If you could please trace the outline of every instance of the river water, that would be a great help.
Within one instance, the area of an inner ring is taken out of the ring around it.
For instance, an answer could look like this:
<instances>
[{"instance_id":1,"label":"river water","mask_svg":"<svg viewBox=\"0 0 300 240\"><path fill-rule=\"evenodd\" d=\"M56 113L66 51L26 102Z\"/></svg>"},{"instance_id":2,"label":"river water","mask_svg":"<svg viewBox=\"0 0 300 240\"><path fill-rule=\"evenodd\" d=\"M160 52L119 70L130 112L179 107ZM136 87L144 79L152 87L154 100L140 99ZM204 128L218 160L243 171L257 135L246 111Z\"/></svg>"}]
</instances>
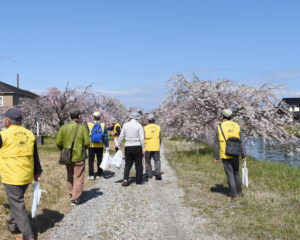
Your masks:
<instances>
[{"instance_id":1,"label":"river water","mask_svg":"<svg viewBox=\"0 0 300 240\"><path fill-rule=\"evenodd\" d=\"M298 143L286 145L273 145L265 143L261 140L257 139L259 140L251 141L247 141L246 147L247 155L249 155L259 160L274 162L282 163L293 167L300 167L300 140Z\"/></svg>"}]
</instances>

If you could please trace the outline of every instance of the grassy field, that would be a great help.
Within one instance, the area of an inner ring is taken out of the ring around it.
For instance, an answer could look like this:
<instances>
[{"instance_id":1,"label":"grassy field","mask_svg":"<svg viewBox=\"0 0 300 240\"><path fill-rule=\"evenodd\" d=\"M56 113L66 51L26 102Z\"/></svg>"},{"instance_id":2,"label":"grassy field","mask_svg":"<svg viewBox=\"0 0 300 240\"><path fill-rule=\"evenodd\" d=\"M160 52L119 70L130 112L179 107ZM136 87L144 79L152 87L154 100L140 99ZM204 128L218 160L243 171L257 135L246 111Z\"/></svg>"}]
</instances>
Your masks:
<instances>
[{"instance_id":1,"label":"grassy field","mask_svg":"<svg viewBox=\"0 0 300 240\"><path fill-rule=\"evenodd\" d=\"M186 204L196 208L199 215L206 217L212 221L206 225L208 230L216 232L228 239L284 239L289 240L296 239L300 239L300 169L296 169L280 164L259 161L249 158L247 164L249 175L249 188L244 190L245 197L241 197L236 201L231 201L225 196L228 191L226 176L222 164L216 164L213 159L213 154L212 149L206 146L194 143L189 143L181 141L164 141L166 156L172 167L176 170L179 181L185 192L185 200Z\"/></svg>"},{"instance_id":2,"label":"grassy field","mask_svg":"<svg viewBox=\"0 0 300 240\"><path fill-rule=\"evenodd\" d=\"M46 138L44 145L38 145L41 163L43 171L41 182L41 188L46 190L48 193L42 193L41 203L37 218L32 221L32 223L34 230L39 232L38 239L47 239L48 230L52 228L57 223L62 220L64 216L70 209L70 203L69 198L65 191L66 187L66 172L65 167L58 164L59 152L55 145L55 142L53 138ZM6 222L9 212L7 200L5 194L3 185L1 183L0 188L0 240L14 239L17 235L12 235L7 231ZM32 186L29 186L25 196L26 205L28 212L31 212ZM93 181L85 182L85 186L92 185Z\"/></svg>"},{"instance_id":3,"label":"grassy field","mask_svg":"<svg viewBox=\"0 0 300 240\"><path fill-rule=\"evenodd\" d=\"M299 126L295 127L292 127L288 126L287 129L289 132L290 133L294 134L295 136L300 137L300 127Z\"/></svg>"}]
</instances>

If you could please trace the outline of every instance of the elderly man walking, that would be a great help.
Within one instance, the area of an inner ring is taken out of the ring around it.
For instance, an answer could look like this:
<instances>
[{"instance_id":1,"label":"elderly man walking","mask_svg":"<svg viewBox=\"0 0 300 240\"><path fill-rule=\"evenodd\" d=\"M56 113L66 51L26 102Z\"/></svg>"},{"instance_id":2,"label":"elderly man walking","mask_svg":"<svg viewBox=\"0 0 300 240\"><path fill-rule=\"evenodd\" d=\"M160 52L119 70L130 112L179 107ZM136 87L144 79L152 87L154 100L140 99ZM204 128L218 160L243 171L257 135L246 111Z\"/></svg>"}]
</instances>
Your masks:
<instances>
[{"instance_id":1,"label":"elderly man walking","mask_svg":"<svg viewBox=\"0 0 300 240\"><path fill-rule=\"evenodd\" d=\"M224 109L222 112L223 118L221 123L217 125L215 131L214 146L214 150L215 162L218 163L222 160L224 168L226 174L229 187L229 196L230 200L236 200L237 196L243 196L241 185L241 181L239 171L239 156L233 156L226 153L226 143L230 137L231 138L239 139L241 143L241 155L244 161L246 161L246 155L243 137L240 125L232 120L232 110L228 109Z\"/></svg>"},{"instance_id":2,"label":"elderly man walking","mask_svg":"<svg viewBox=\"0 0 300 240\"><path fill-rule=\"evenodd\" d=\"M33 240L35 237L30 224L30 220L25 208L24 201L24 196L29 184L31 184L34 178L37 182L40 178L40 175L42 171L40 163L36 144L34 134L29 130L21 126L22 118L21 112L15 108L11 108L5 113L4 124L7 128L0 133L0 166L1 180L5 187L6 194L10 205L10 217L7 222L9 230L13 233L21 232L24 236L21 238L15 238L21 240Z\"/></svg>"},{"instance_id":3,"label":"elderly man walking","mask_svg":"<svg viewBox=\"0 0 300 240\"><path fill-rule=\"evenodd\" d=\"M71 148L72 142L74 138L74 145L72 153L72 159L71 163L66 165L67 175L67 190L70 197L71 205L76 205L80 204L80 198L82 194L84 181L85 161L85 149L89 146L90 142L89 135L87 128L81 124L80 110L76 109L72 109L70 112L71 119L72 121L68 123L63 125L59 130L56 139L56 144L61 151L64 148Z\"/></svg>"},{"instance_id":4,"label":"elderly man walking","mask_svg":"<svg viewBox=\"0 0 300 240\"><path fill-rule=\"evenodd\" d=\"M156 180L162 180L161 171L160 151L161 139L161 130L159 125L155 124L155 119L152 113L147 116L148 122L148 126L147 124L144 128L145 132L145 157L146 173L146 177L151 179L153 175L152 171L151 158L155 159L154 160L154 164L155 170L154 174Z\"/></svg>"},{"instance_id":5,"label":"elderly man walking","mask_svg":"<svg viewBox=\"0 0 300 240\"><path fill-rule=\"evenodd\" d=\"M122 186L128 186L129 184L128 179L129 181L129 174L132 167L133 163L135 163L136 177L136 184L142 184L143 176L143 166L142 162L144 151L144 131L142 125L138 121L140 118L140 114L136 112L132 112L130 115L130 122L125 123L121 131L118 143L119 148L122 142L125 137L125 162L124 177L123 181Z\"/></svg>"}]
</instances>

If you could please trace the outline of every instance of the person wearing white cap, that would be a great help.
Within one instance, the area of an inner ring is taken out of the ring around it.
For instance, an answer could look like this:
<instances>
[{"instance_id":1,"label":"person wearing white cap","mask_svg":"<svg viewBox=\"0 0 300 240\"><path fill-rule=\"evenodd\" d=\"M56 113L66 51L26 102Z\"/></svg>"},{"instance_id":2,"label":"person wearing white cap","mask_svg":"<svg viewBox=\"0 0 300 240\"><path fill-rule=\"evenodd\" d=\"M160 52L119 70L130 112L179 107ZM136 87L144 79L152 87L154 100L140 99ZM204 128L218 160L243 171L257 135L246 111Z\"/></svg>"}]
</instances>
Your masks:
<instances>
[{"instance_id":1,"label":"person wearing white cap","mask_svg":"<svg viewBox=\"0 0 300 240\"><path fill-rule=\"evenodd\" d=\"M96 178L100 177L103 173L103 169L99 168L102 161L103 155L103 151L104 145L107 149L109 146L107 129L104 122L100 121L101 114L97 111L96 111L92 114L93 120L93 121L87 124L91 140L90 147L89 145L88 152L88 162L89 174L88 178L89 180L93 180ZM97 171L95 176L94 169L94 164L95 154L97 158Z\"/></svg>"},{"instance_id":2,"label":"person wearing white cap","mask_svg":"<svg viewBox=\"0 0 300 240\"><path fill-rule=\"evenodd\" d=\"M162 180L161 171L160 153L161 137L161 130L159 125L155 124L155 119L152 113L147 116L148 122L148 126L147 124L144 128L145 136L145 157L146 173L146 177L151 179L153 175L152 171L151 158L153 157L154 161L154 165L155 169L154 173L156 181L157 180Z\"/></svg>"},{"instance_id":3,"label":"person wearing white cap","mask_svg":"<svg viewBox=\"0 0 300 240\"><path fill-rule=\"evenodd\" d=\"M138 121L140 118L140 114L136 112L132 112L130 115L130 121L125 123L121 131L118 143L118 147L120 147L124 138L125 138L125 162L124 177L123 181L122 186L128 186L129 184L128 179L129 181L129 174L132 167L133 163L135 163L136 175L136 184L142 184L143 176L143 164L142 162L144 150L144 130L142 126Z\"/></svg>"},{"instance_id":4,"label":"person wearing white cap","mask_svg":"<svg viewBox=\"0 0 300 240\"><path fill-rule=\"evenodd\" d=\"M231 120L233 114L231 109L224 109L222 112L222 123L218 124L215 130L214 145L214 152L215 162L218 163L222 160L225 172L227 176L227 180L229 187L229 200L236 200L237 196L243 196L241 185L241 181L239 171L239 155L229 155L226 142L230 139L238 139L241 145L240 150L240 154L246 162L246 154L242 132L241 128L239 124Z\"/></svg>"}]
</instances>

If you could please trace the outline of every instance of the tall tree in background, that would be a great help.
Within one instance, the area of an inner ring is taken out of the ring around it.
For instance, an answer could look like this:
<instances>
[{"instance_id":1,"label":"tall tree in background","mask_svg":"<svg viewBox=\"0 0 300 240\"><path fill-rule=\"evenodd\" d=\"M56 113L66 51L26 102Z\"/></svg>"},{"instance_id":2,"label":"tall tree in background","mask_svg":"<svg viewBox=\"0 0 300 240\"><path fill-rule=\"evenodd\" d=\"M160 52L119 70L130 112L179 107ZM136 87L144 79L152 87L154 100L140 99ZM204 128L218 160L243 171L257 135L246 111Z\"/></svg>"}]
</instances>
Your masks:
<instances>
[{"instance_id":1,"label":"tall tree in background","mask_svg":"<svg viewBox=\"0 0 300 240\"><path fill-rule=\"evenodd\" d=\"M282 89L282 86L276 85L264 85L259 88L251 87L243 84L241 85L229 80L220 80L215 82L209 81L201 81L196 75L192 81L188 81L183 75L176 75L171 78L169 83L170 91L168 98L163 103L157 113L160 117L160 123L164 128L166 133L172 137L183 137L187 139L208 142L212 142L215 126L220 121L221 111L225 108L231 108L234 113L234 120L243 126L245 136L250 137L259 137L265 140L277 140L280 142L285 142L296 138L286 130L286 126L294 124L293 118L291 114L283 105L279 104L279 93Z\"/></svg>"},{"instance_id":2,"label":"tall tree in background","mask_svg":"<svg viewBox=\"0 0 300 240\"><path fill-rule=\"evenodd\" d=\"M93 95L89 91L90 86L84 87L78 87L71 89L67 85L63 92L57 88L51 88L47 89L46 94L34 99L25 101L20 107L24 114L24 124L28 126L33 126L38 117L41 120L43 128L50 132L55 131L61 126L69 119L70 113L70 109L75 108L80 109L83 113L87 113L93 105Z\"/></svg>"},{"instance_id":3,"label":"tall tree in background","mask_svg":"<svg viewBox=\"0 0 300 240\"><path fill-rule=\"evenodd\" d=\"M90 85L85 87L77 87L73 89L69 88L68 86L62 91L56 88L51 88L47 89L46 93L37 98L25 101L19 106L24 114L23 120L23 124L29 128L35 130L36 128L36 121L39 120L43 133L55 133L59 128L61 126L69 120L70 113L70 109L77 108L82 111L83 122L90 121L93 111L99 111L102 115L102 120L108 122L113 117L114 117L121 121L125 121L128 115L128 111L125 106L115 99L106 97L102 95L97 95L90 90L91 86Z\"/></svg>"}]
</instances>

